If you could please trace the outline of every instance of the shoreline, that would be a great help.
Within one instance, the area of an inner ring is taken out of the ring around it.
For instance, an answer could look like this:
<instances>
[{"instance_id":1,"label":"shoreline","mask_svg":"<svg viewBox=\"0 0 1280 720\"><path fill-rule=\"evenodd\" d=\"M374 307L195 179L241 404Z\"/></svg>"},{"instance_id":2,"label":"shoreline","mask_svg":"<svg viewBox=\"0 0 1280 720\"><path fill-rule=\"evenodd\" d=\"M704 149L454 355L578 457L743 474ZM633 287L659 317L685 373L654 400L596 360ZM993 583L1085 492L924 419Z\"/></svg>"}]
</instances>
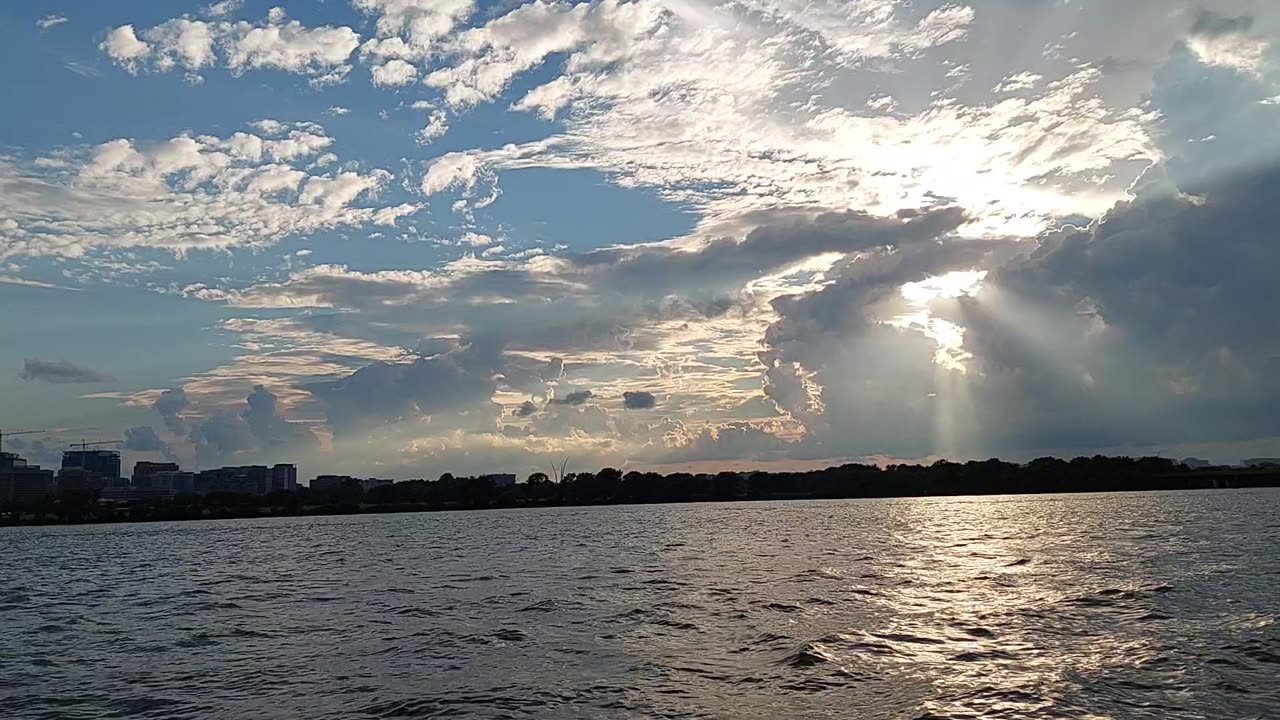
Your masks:
<instances>
[{"instance_id":1,"label":"shoreline","mask_svg":"<svg viewBox=\"0 0 1280 720\"><path fill-rule=\"evenodd\" d=\"M890 488L877 488L889 492L866 492L702 494L677 497L644 499L631 496L616 496L608 498L493 497L472 502L339 502L303 503L299 495L277 496L234 496L217 499L236 503L187 506L166 502L100 503L88 509L89 516L0 518L0 527L31 527L299 517L506 510L616 506L676 505L706 503L767 502L878 499L910 499L952 497L984 497L1106 493L1280 488L1280 469L1224 471L1192 471L1128 478L1107 483L1089 482L1083 487L1052 486L990 489L967 487L932 488L926 492L892 492ZM285 504L265 504L285 500Z\"/></svg>"}]
</instances>

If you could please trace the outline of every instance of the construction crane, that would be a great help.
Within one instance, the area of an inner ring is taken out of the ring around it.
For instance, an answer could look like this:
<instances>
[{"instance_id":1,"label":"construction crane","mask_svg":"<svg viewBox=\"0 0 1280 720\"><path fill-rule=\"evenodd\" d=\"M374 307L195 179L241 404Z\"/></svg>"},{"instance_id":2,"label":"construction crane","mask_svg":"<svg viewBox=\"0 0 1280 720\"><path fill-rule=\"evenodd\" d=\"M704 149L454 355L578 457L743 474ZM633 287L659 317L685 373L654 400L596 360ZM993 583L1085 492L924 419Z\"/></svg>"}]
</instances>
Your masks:
<instances>
[{"instance_id":1,"label":"construction crane","mask_svg":"<svg viewBox=\"0 0 1280 720\"><path fill-rule=\"evenodd\" d=\"M0 451L3 451L3 438L6 436L11 436L37 434L47 434L100 429L95 427L93 428L59 428L31 430L13 431L6 431L0 430Z\"/></svg>"},{"instance_id":2,"label":"construction crane","mask_svg":"<svg viewBox=\"0 0 1280 720\"><path fill-rule=\"evenodd\" d=\"M87 442L83 441L76 443L71 443L68 447L75 448L79 448L82 452L86 452L88 447L107 445L122 444L124 440L109 440L107 441L101 441Z\"/></svg>"}]
</instances>

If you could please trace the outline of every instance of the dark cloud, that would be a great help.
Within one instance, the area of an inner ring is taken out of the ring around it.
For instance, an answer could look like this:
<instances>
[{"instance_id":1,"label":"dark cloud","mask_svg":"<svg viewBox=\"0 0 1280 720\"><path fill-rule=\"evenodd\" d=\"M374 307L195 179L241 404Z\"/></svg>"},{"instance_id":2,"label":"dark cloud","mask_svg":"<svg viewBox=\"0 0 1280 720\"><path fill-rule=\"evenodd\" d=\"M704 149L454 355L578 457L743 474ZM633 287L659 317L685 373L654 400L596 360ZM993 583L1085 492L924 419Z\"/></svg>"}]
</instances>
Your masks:
<instances>
[{"instance_id":1,"label":"dark cloud","mask_svg":"<svg viewBox=\"0 0 1280 720\"><path fill-rule=\"evenodd\" d=\"M34 440L29 443L23 455L29 463L55 469L61 467L62 449L49 445L44 440Z\"/></svg>"},{"instance_id":2,"label":"dark cloud","mask_svg":"<svg viewBox=\"0 0 1280 720\"><path fill-rule=\"evenodd\" d=\"M623 393L624 405L625 409L649 409L655 407L656 403L655 396L651 393L643 391L627 391Z\"/></svg>"},{"instance_id":3,"label":"dark cloud","mask_svg":"<svg viewBox=\"0 0 1280 720\"><path fill-rule=\"evenodd\" d=\"M533 401L525 401L512 413L518 417L530 417L538 412L538 407Z\"/></svg>"},{"instance_id":4,"label":"dark cloud","mask_svg":"<svg viewBox=\"0 0 1280 720\"><path fill-rule=\"evenodd\" d=\"M431 337L429 338L422 338L419 342L417 348L417 352L420 356L429 358L438 355L455 351L459 349L459 342L457 338L449 337Z\"/></svg>"},{"instance_id":5,"label":"dark cloud","mask_svg":"<svg viewBox=\"0 0 1280 720\"><path fill-rule=\"evenodd\" d=\"M381 423L450 413L467 409L487 409L498 385L497 378L505 366L501 346L482 340L465 341L457 350L401 363L379 362L364 366L341 380L310 384L306 389L327 403L329 423L340 431L360 424Z\"/></svg>"},{"instance_id":6,"label":"dark cloud","mask_svg":"<svg viewBox=\"0 0 1280 720\"><path fill-rule=\"evenodd\" d=\"M764 425L743 421L732 421L726 423L706 425L695 430L686 429L680 422L668 423L671 430L668 435L678 440L675 444L665 448L654 458L654 462L665 463L711 460L771 460L790 456L797 445L779 436L772 425Z\"/></svg>"},{"instance_id":7,"label":"dark cloud","mask_svg":"<svg viewBox=\"0 0 1280 720\"><path fill-rule=\"evenodd\" d=\"M557 380L564 377L564 362L563 358L557 357L548 361L541 378L546 381Z\"/></svg>"},{"instance_id":8,"label":"dark cloud","mask_svg":"<svg viewBox=\"0 0 1280 720\"><path fill-rule=\"evenodd\" d=\"M64 360L58 361L51 361L32 358L24 359L23 369L19 373L22 379L33 382L42 382L54 384L74 384L105 383L114 382L115 378L108 374Z\"/></svg>"},{"instance_id":9,"label":"dark cloud","mask_svg":"<svg viewBox=\"0 0 1280 720\"><path fill-rule=\"evenodd\" d=\"M259 453L252 460L259 462L282 462L278 455L281 450L297 451L314 447L318 442L311 429L303 423L291 422L280 416L277 409L277 397L263 385L256 385L246 399L246 407L239 412L222 410L206 418L190 424L188 439L194 448L199 462L202 466L248 459L234 457Z\"/></svg>"},{"instance_id":10,"label":"dark cloud","mask_svg":"<svg viewBox=\"0 0 1280 720\"><path fill-rule=\"evenodd\" d=\"M179 387L165 390L155 400L152 407L159 413L170 432L177 434L185 434L187 430L185 421L181 415L183 411L190 407L190 402L183 388Z\"/></svg>"},{"instance_id":11,"label":"dark cloud","mask_svg":"<svg viewBox=\"0 0 1280 720\"><path fill-rule=\"evenodd\" d=\"M964 303L961 320L969 330L965 340L979 360L986 393L1005 407L987 410L990 424L999 416L1017 418L1008 431L1031 442L1103 446L1135 441L1168 442L1215 438L1243 440L1280 432L1280 389L1273 380L1280 348L1273 315L1280 300L1272 269L1280 266L1280 246L1275 241L1275 228L1280 226L1280 171L1279 167L1222 178L1195 196L1184 195L1154 170L1138 199L1120 204L1088 229L1070 228L1046 236L1038 252L991 275L991 298Z\"/></svg>"},{"instance_id":12,"label":"dark cloud","mask_svg":"<svg viewBox=\"0 0 1280 720\"><path fill-rule=\"evenodd\" d=\"M174 457L171 449L158 435L151 426L137 426L125 429L124 449L142 452L154 452L161 453L166 457Z\"/></svg>"},{"instance_id":13,"label":"dark cloud","mask_svg":"<svg viewBox=\"0 0 1280 720\"><path fill-rule=\"evenodd\" d=\"M699 289L716 293L726 287L740 287L743 282L783 267L828 252L848 253L876 248L897 246L938 239L955 231L968 220L961 209L952 207L923 211L905 212L889 219L854 211L817 213L806 211L774 211L742 239L719 238L695 250L665 246L644 246L603 249L567 258L580 269L596 276L599 289L661 295L673 290L696 295Z\"/></svg>"},{"instance_id":14,"label":"dark cloud","mask_svg":"<svg viewBox=\"0 0 1280 720\"><path fill-rule=\"evenodd\" d=\"M276 396L263 385L257 385L246 399L248 407L240 415L248 425L254 437L262 444L269 447L306 445L315 444L316 440L313 432L304 424L290 422L279 416L276 411Z\"/></svg>"},{"instance_id":15,"label":"dark cloud","mask_svg":"<svg viewBox=\"0 0 1280 720\"><path fill-rule=\"evenodd\" d=\"M1254 18L1248 14L1234 17L1221 15L1212 11L1202 10L1198 15L1190 31L1192 35L1215 36L1246 33L1253 28Z\"/></svg>"},{"instance_id":16,"label":"dark cloud","mask_svg":"<svg viewBox=\"0 0 1280 720\"><path fill-rule=\"evenodd\" d=\"M550 402L554 404L577 406L585 403L595 395L590 390L571 391L562 398L553 398Z\"/></svg>"},{"instance_id":17,"label":"dark cloud","mask_svg":"<svg viewBox=\"0 0 1280 720\"><path fill-rule=\"evenodd\" d=\"M240 415L230 412L221 412L192 424L189 439L196 450L197 458L201 465L207 466L226 461L229 456L250 451L256 448L255 438L249 426Z\"/></svg>"}]
</instances>

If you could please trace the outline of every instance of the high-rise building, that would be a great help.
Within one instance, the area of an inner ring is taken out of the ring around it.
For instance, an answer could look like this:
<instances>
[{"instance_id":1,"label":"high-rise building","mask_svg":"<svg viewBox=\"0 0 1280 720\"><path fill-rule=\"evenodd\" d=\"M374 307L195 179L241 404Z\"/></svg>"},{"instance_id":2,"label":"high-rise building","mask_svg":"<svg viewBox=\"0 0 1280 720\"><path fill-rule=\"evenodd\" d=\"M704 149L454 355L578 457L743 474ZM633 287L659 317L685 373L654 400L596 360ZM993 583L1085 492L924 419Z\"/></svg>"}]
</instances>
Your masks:
<instances>
[{"instance_id":1,"label":"high-rise building","mask_svg":"<svg viewBox=\"0 0 1280 720\"><path fill-rule=\"evenodd\" d=\"M99 493L108 486L109 482L106 477L98 473L90 471L80 467L64 467L57 473L56 482L57 491L64 493ZM111 483L118 483L118 478L115 478Z\"/></svg>"},{"instance_id":2,"label":"high-rise building","mask_svg":"<svg viewBox=\"0 0 1280 720\"><path fill-rule=\"evenodd\" d=\"M278 464L273 467L259 465L249 466L231 466L201 471L196 475L195 490L202 493L219 492L227 492L262 495L275 491L295 491L297 487L296 468L293 464Z\"/></svg>"},{"instance_id":3,"label":"high-rise building","mask_svg":"<svg viewBox=\"0 0 1280 720\"><path fill-rule=\"evenodd\" d=\"M55 490L54 474L52 470L43 469L39 466L27 464L26 460L14 454L0 452L0 507L21 507L41 500L54 494Z\"/></svg>"},{"instance_id":4,"label":"high-rise building","mask_svg":"<svg viewBox=\"0 0 1280 720\"><path fill-rule=\"evenodd\" d=\"M78 469L101 478L114 481L121 477L121 456L118 451L106 450L68 450L63 453L62 470Z\"/></svg>"},{"instance_id":5,"label":"high-rise building","mask_svg":"<svg viewBox=\"0 0 1280 720\"><path fill-rule=\"evenodd\" d=\"M319 493L324 494L334 492L345 485L361 483L359 479L343 475L320 475L310 481L309 487L315 493Z\"/></svg>"},{"instance_id":6,"label":"high-rise building","mask_svg":"<svg viewBox=\"0 0 1280 720\"><path fill-rule=\"evenodd\" d=\"M297 473L296 466L292 464L277 464L272 468L271 477L270 491L296 492L297 488Z\"/></svg>"},{"instance_id":7,"label":"high-rise building","mask_svg":"<svg viewBox=\"0 0 1280 720\"><path fill-rule=\"evenodd\" d=\"M270 486L271 478L271 469L265 466L229 466L199 472L196 476L196 490L202 493L225 492L254 495L265 494Z\"/></svg>"},{"instance_id":8,"label":"high-rise building","mask_svg":"<svg viewBox=\"0 0 1280 720\"><path fill-rule=\"evenodd\" d=\"M159 472L176 472L180 470L178 463L166 462L138 461L135 464L131 478L133 484L138 484L145 481L146 478Z\"/></svg>"}]
</instances>

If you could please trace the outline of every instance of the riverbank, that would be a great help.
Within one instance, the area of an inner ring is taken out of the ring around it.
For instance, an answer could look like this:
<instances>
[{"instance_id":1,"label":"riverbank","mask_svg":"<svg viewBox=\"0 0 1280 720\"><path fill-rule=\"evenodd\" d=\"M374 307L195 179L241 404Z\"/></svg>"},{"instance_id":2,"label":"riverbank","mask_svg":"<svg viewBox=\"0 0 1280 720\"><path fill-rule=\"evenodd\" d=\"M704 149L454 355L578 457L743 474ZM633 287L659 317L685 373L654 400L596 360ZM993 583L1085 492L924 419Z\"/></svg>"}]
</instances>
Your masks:
<instances>
[{"instance_id":1,"label":"riverbank","mask_svg":"<svg viewBox=\"0 0 1280 720\"><path fill-rule=\"evenodd\" d=\"M1056 494L1280 487L1280 469L1178 470L1141 460L1122 458L1092 458L1073 461L1047 460L1020 466L996 461L879 468L854 464L805 473L720 473L713 475L626 473L611 469L568 476L563 483L551 483L535 477L526 483L496 488L490 479L443 477L437 481L410 480L364 490L355 483L321 494L304 487L296 493L274 493L262 496L220 493L118 503L80 498L55 500L40 507L0 516L0 526L78 524L374 514L561 507L769 501Z\"/></svg>"}]
</instances>

